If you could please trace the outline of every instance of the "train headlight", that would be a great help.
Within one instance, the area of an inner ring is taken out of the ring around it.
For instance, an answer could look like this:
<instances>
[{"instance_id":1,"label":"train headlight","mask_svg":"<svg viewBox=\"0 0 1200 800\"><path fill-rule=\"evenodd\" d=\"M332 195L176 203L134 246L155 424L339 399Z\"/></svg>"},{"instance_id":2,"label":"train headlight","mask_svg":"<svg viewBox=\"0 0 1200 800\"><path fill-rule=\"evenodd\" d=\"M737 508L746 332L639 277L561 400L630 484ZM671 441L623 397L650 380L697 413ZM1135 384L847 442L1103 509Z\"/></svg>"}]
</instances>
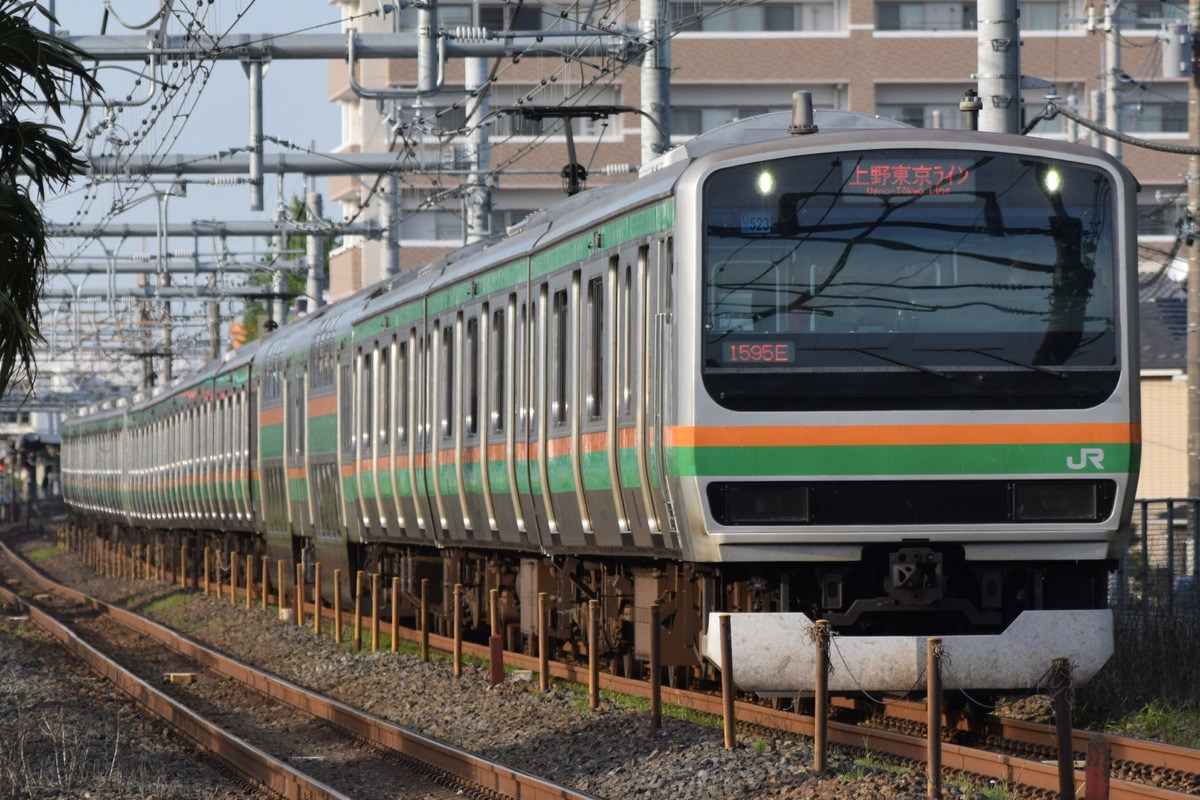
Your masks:
<instances>
[{"instance_id":1,"label":"train headlight","mask_svg":"<svg viewBox=\"0 0 1200 800\"><path fill-rule=\"evenodd\" d=\"M1094 482L1023 482L1015 485L1013 496L1014 503L1013 514L1014 520L1022 522L1049 521L1070 521L1093 522L1100 518L1099 488Z\"/></svg>"},{"instance_id":2,"label":"train headlight","mask_svg":"<svg viewBox=\"0 0 1200 800\"><path fill-rule=\"evenodd\" d=\"M1062 187L1062 176L1058 169L1050 168L1044 172L1042 180L1044 189L1048 195L1055 195L1059 193Z\"/></svg>"},{"instance_id":3,"label":"train headlight","mask_svg":"<svg viewBox=\"0 0 1200 800\"><path fill-rule=\"evenodd\" d=\"M775 190L775 179L773 174L768 171L763 171L758 176L756 183L756 188L761 195L769 195Z\"/></svg>"}]
</instances>

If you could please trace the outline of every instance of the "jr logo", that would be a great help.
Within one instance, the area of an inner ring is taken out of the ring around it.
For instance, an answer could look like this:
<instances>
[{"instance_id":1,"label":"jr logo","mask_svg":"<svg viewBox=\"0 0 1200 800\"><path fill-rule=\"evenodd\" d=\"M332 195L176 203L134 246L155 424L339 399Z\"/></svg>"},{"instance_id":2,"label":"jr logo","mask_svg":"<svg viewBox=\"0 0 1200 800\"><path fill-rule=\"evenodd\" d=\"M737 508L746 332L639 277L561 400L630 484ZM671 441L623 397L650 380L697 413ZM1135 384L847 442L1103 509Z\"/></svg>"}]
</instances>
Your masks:
<instances>
[{"instance_id":1,"label":"jr logo","mask_svg":"<svg viewBox=\"0 0 1200 800\"><path fill-rule=\"evenodd\" d=\"M1069 469L1076 470L1081 470L1087 467L1089 462L1094 469L1103 470L1103 459L1105 454L1103 449L1099 448L1081 448L1078 459L1068 456L1066 462Z\"/></svg>"}]
</instances>

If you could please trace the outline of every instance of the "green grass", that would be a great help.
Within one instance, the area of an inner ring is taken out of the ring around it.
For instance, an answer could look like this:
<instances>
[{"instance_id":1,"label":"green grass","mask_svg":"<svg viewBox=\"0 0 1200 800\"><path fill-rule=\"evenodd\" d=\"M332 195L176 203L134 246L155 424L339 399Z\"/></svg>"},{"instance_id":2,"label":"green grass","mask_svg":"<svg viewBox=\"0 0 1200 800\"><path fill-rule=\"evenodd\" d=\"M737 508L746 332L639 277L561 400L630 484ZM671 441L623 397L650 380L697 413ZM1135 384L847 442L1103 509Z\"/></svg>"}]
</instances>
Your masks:
<instances>
[{"instance_id":1,"label":"green grass","mask_svg":"<svg viewBox=\"0 0 1200 800\"><path fill-rule=\"evenodd\" d=\"M719 730L725 724L720 716L700 712L670 703L662 703L662 716L672 718ZM650 699L632 696L611 690L602 688L599 693L601 702L607 703L615 707L629 709L642 713L650 713ZM587 711L590 707L589 688L585 685L566 682L558 682L575 693L575 707L581 711Z\"/></svg>"},{"instance_id":2,"label":"green grass","mask_svg":"<svg viewBox=\"0 0 1200 800\"><path fill-rule=\"evenodd\" d=\"M1140 710L1127 714L1113 721L1108 727L1110 733L1139 738L1160 741L1165 743L1194 749L1200 747L1200 713L1195 706L1186 705L1171 709L1156 699L1144 706Z\"/></svg>"},{"instance_id":3,"label":"green grass","mask_svg":"<svg viewBox=\"0 0 1200 800\"><path fill-rule=\"evenodd\" d=\"M869 747L864 746L863 754L855 759L852 768L838 775L838 780L847 783L859 781L874 771L884 771L899 775L910 774L914 771L912 767L893 763L870 751Z\"/></svg>"},{"instance_id":4,"label":"green grass","mask_svg":"<svg viewBox=\"0 0 1200 800\"><path fill-rule=\"evenodd\" d=\"M26 556L29 561L36 562L46 560L59 555L61 551L55 546L45 546L36 549Z\"/></svg>"},{"instance_id":5,"label":"green grass","mask_svg":"<svg viewBox=\"0 0 1200 800\"><path fill-rule=\"evenodd\" d=\"M997 781L990 781L986 784L979 783L975 777L960 773L945 781L946 785L958 788L963 795L978 800L1013 800L1016 796L1007 786Z\"/></svg>"},{"instance_id":6,"label":"green grass","mask_svg":"<svg viewBox=\"0 0 1200 800\"><path fill-rule=\"evenodd\" d=\"M194 596L190 593L181 591L151 600L139 610L142 615L163 621L167 624L180 629L187 624L186 608L193 602Z\"/></svg>"}]
</instances>

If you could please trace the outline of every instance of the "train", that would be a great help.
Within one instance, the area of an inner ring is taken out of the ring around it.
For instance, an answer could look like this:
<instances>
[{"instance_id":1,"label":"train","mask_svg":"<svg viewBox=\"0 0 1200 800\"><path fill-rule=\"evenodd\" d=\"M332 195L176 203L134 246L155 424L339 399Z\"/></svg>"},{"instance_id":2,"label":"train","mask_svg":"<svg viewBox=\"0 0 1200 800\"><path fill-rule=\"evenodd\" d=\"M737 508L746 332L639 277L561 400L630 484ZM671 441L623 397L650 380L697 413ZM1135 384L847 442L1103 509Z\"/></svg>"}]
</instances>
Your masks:
<instances>
[{"instance_id":1,"label":"train","mask_svg":"<svg viewBox=\"0 0 1200 800\"><path fill-rule=\"evenodd\" d=\"M174 382L76 410L62 425L62 483L72 525L110 539L169 545L161 551L195 570L202 549L286 561L285 584L321 577L320 596L368 591L331 575L378 575L381 606L413 619L424 584L431 629L447 632L458 606L469 632L498 631L506 648L533 653L544 594L552 649L567 656L595 652L621 674L643 675L650 657L652 605L657 604L662 663L670 681L685 683L720 667L725 614L735 685L770 698L808 692L814 687L814 624L824 620L832 630L830 690L905 691L921 682L928 638L941 638L948 687L1000 691L1037 685L1054 658L1069 658L1076 684L1092 678L1113 652L1108 585L1127 546L1140 452L1134 179L1118 161L1093 148L1029 136L918 128L853 112L811 109L799 92L795 109L733 122L671 148L626 183L579 192L502 232L316 310ZM592 601L599 609L598 637L587 636Z\"/></svg>"}]
</instances>

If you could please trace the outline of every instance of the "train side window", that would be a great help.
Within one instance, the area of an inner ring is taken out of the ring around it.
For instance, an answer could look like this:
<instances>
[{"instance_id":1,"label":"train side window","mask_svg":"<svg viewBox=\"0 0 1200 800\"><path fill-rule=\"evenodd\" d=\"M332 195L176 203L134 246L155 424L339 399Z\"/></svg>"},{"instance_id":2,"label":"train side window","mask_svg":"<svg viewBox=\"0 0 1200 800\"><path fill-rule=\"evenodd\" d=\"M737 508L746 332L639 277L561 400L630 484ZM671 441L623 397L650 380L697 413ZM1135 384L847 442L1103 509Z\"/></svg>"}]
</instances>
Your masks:
<instances>
[{"instance_id":1,"label":"train side window","mask_svg":"<svg viewBox=\"0 0 1200 800\"><path fill-rule=\"evenodd\" d=\"M451 439L454 433L453 416L455 386L454 379L454 325L449 325L442 328L440 340L441 345L439 354L441 365L440 373L441 407L441 434L443 439Z\"/></svg>"},{"instance_id":2,"label":"train side window","mask_svg":"<svg viewBox=\"0 0 1200 800\"><path fill-rule=\"evenodd\" d=\"M495 309L492 316L491 350L493 358L493 367L491 371L491 385L490 413L492 430L498 433L503 432L505 428L507 381L507 367L508 363L506 317L505 308Z\"/></svg>"},{"instance_id":3,"label":"train side window","mask_svg":"<svg viewBox=\"0 0 1200 800\"><path fill-rule=\"evenodd\" d=\"M350 363L343 363L340 368L340 376L338 390L340 394L340 423L341 433L340 440L344 449L352 452L354 439L353 416L354 407L353 402L353 396L352 369Z\"/></svg>"},{"instance_id":4,"label":"train side window","mask_svg":"<svg viewBox=\"0 0 1200 800\"><path fill-rule=\"evenodd\" d=\"M394 346L388 345L378 355L379 371L379 379L377 383L377 390L379 394L378 407L379 411L378 432L378 440L380 447L386 448L389 443L389 434L391 427L391 369Z\"/></svg>"},{"instance_id":5,"label":"train side window","mask_svg":"<svg viewBox=\"0 0 1200 800\"><path fill-rule=\"evenodd\" d=\"M515 386L517 407L517 431L523 434L529 429L529 380L527 374L527 365L530 354L529 347L529 316L528 305L521 303L519 317L515 326L514 357L514 374L516 382Z\"/></svg>"},{"instance_id":6,"label":"train side window","mask_svg":"<svg viewBox=\"0 0 1200 800\"><path fill-rule=\"evenodd\" d=\"M414 400L416 404L416 431L418 448L428 448L432 440L431 424L433 412L430 407L431 403L430 393L434 390L430 383L436 378L432 371L432 335L418 335L416 353L420 361L414 373L420 377L421 383L414 393Z\"/></svg>"},{"instance_id":7,"label":"train side window","mask_svg":"<svg viewBox=\"0 0 1200 800\"><path fill-rule=\"evenodd\" d=\"M552 376L550 410L552 423L557 426L565 425L567 418L567 402L568 308L568 294L565 289L554 292L551 308L551 330L550 337Z\"/></svg>"},{"instance_id":8,"label":"train side window","mask_svg":"<svg viewBox=\"0 0 1200 800\"><path fill-rule=\"evenodd\" d=\"M466 362L465 366L466 390L464 414L464 434L468 436L474 436L478 434L479 399L480 381L480 351L479 320L475 317L471 317L466 324L466 351L464 357Z\"/></svg>"},{"instance_id":9,"label":"train side window","mask_svg":"<svg viewBox=\"0 0 1200 800\"><path fill-rule=\"evenodd\" d=\"M407 445L408 420L410 403L409 348L408 342L397 342L397 349L396 386L395 393L397 409L396 414L396 440L398 448Z\"/></svg>"},{"instance_id":10,"label":"train side window","mask_svg":"<svg viewBox=\"0 0 1200 800\"><path fill-rule=\"evenodd\" d=\"M581 357L587 359L586 411L588 419L597 420L602 418L604 390L605 347L603 335L604 307L604 282L602 277L594 277L588 280L586 295L585 328Z\"/></svg>"},{"instance_id":11,"label":"train side window","mask_svg":"<svg viewBox=\"0 0 1200 800\"><path fill-rule=\"evenodd\" d=\"M370 452L372 443L370 434L373 416L373 366L371 353L362 353L360 359L360 374L359 393L360 401L359 434L364 451Z\"/></svg>"},{"instance_id":12,"label":"train side window","mask_svg":"<svg viewBox=\"0 0 1200 800\"><path fill-rule=\"evenodd\" d=\"M619 390L620 413L624 418L632 414L632 366L634 355L632 346L634 317L631 310L633 295L633 267L627 264L624 268L619 287L616 334L618 358Z\"/></svg>"}]
</instances>

